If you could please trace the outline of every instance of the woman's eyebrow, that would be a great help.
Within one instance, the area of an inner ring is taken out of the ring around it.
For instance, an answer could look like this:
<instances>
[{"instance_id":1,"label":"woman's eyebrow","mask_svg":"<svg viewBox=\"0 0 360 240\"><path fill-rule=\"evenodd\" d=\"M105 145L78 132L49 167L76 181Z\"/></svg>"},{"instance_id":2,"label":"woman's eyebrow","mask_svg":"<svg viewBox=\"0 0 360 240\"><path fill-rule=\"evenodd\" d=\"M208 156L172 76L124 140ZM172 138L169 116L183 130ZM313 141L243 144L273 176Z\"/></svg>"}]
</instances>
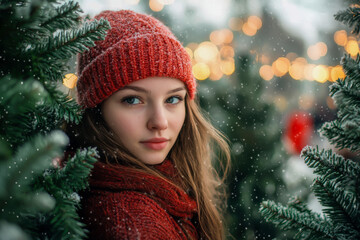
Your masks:
<instances>
[{"instance_id":1,"label":"woman's eyebrow","mask_svg":"<svg viewBox=\"0 0 360 240\"><path fill-rule=\"evenodd\" d=\"M178 87L180 88L176 88L167 92L168 93L172 93L184 90L186 90L186 88L184 87Z\"/></svg>"},{"instance_id":2,"label":"woman's eyebrow","mask_svg":"<svg viewBox=\"0 0 360 240\"><path fill-rule=\"evenodd\" d=\"M127 85L128 86L125 86L120 89L119 90L119 91L129 89L142 92L147 93L149 93L149 91L143 88L135 86L131 86Z\"/></svg>"},{"instance_id":3,"label":"woman's eyebrow","mask_svg":"<svg viewBox=\"0 0 360 240\"><path fill-rule=\"evenodd\" d=\"M135 86L130 86L128 85L123 87L118 91L129 89L142 92L146 93L150 93L151 92L143 88ZM169 93L167 94L176 92L180 91L185 90L187 89L184 87L178 87L180 88L176 88L171 90L166 93Z\"/></svg>"}]
</instances>

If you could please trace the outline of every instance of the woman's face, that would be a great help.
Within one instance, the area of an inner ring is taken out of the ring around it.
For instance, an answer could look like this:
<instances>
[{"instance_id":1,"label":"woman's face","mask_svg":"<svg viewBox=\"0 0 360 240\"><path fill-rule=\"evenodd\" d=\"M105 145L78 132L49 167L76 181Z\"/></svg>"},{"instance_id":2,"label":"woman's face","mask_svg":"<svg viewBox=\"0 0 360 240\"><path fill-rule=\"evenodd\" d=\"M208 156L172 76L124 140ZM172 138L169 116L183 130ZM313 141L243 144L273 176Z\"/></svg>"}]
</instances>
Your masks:
<instances>
[{"instance_id":1,"label":"woman's face","mask_svg":"<svg viewBox=\"0 0 360 240\"><path fill-rule=\"evenodd\" d=\"M102 106L102 113L105 121L123 145L136 157L144 163L150 165L162 163L174 144L183 125L185 117L185 102L186 88L183 82L174 78L156 77L152 77L133 82L120 89L105 100Z\"/></svg>"}]
</instances>

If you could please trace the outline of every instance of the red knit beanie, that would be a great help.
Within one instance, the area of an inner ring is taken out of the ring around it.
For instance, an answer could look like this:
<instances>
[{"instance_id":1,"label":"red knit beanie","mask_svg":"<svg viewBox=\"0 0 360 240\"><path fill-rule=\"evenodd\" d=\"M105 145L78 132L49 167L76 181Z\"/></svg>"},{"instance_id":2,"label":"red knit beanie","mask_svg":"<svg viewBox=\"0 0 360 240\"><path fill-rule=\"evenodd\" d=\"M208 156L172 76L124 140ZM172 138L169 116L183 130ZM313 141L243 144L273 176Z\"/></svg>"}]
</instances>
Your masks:
<instances>
[{"instance_id":1,"label":"red knit beanie","mask_svg":"<svg viewBox=\"0 0 360 240\"><path fill-rule=\"evenodd\" d=\"M190 99L193 99L196 91L196 82L192 72L192 68L191 59L181 44L167 27L158 20L150 16L133 12L129 10L123 10L119 11L104 11L95 17L95 19L105 18L110 22L111 28L108 32L105 40L96 42L96 46L78 56L78 70L79 80L77 85L78 99L80 105L84 108L93 108L119 89L131 82L149 77L167 77L176 78L184 82L187 88Z\"/></svg>"}]
</instances>

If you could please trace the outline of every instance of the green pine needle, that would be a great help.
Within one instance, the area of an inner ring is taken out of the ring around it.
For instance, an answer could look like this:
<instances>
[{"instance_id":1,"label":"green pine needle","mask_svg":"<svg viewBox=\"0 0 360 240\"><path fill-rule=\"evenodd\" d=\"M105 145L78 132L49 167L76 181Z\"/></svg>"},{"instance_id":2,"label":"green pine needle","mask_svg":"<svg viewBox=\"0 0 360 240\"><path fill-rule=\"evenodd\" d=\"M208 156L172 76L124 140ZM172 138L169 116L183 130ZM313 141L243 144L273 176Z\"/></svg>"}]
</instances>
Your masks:
<instances>
[{"instance_id":1,"label":"green pine needle","mask_svg":"<svg viewBox=\"0 0 360 240\"><path fill-rule=\"evenodd\" d=\"M50 17L46 19L47 20L38 25L40 29L44 28L45 29L52 33L58 30L59 29L66 29L75 26L80 22L81 18L78 14L83 12L80 8L79 2L69 1L54 10Z\"/></svg>"},{"instance_id":2,"label":"green pine needle","mask_svg":"<svg viewBox=\"0 0 360 240\"><path fill-rule=\"evenodd\" d=\"M83 239L86 235L85 225L79 221L79 217L76 211L79 205L80 198L76 192L83 190L88 187L88 177L98 155L94 147L81 150L77 150L76 154L70 159L67 162L65 167L56 169L54 168L45 172L42 176L35 181L34 188L39 190L43 190L50 193L56 200L56 204L55 208L50 215L50 221L44 224L49 226L53 231L53 239Z\"/></svg>"},{"instance_id":3,"label":"green pine needle","mask_svg":"<svg viewBox=\"0 0 360 240\"><path fill-rule=\"evenodd\" d=\"M359 212L360 208L358 200L351 192L347 191L333 181L328 180L320 177L316 179L315 178L312 188L315 194L324 208L323 211L331 220L337 228L341 228L341 234L346 235L346 239L359 239L360 237L359 218ZM336 233L337 229L334 229L335 233Z\"/></svg>"},{"instance_id":4,"label":"green pine needle","mask_svg":"<svg viewBox=\"0 0 360 240\"><path fill-rule=\"evenodd\" d=\"M267 221L269 221L273 223L280 228L284 230L294 229L298 229L298 232L296 236L297 239L305 239L305 235L309 239L335 239L332 232L332 224L328 221L320 216L319 214L307 211L308 212L304 213L292 207L285 207L280 204L277 204L272 201L265 201L261 203L260 211Z\"/></svg>"},{"instance_id":5,"label":"green pine needle","mask_svg":"<svg viewBox=\"0 0 360 240\"><path fill-rule=\"evenodd\" d=\"M336 20L342 22L352 28L353 28L352 33L357 35L358 33L359 35L360 27L360 8L356 7L350 7L344 11L340 11L336 14L334 15Z\"/></svg>"},{"instance_id":6,"label":"green pine needle","mask_svg":"<svg viewBox=\"0 0 360 240\"><path fill-rule=\"evenodd\" d=\"M64 120L68 123L74 123L78 124L79 123L81 119L81 115L82 111L80 107L74 99L69 98L69 96L58 90L56 85L52 83L48 83L44 85L46 90L48 91L48 97L46 101L46 105L47 105L50 111L50 114L54 114L60 121Z\"/></svg>"},{"instance_id":7,"label":"green pine needle","mask_svg":"<svg viewBox=\"0 0 360 240\"><path fill-rule=\"evenodd\" d=\"M360 168L358 164L351 160L345 159L340 155L333 153L331 149L327 150L321 149L323 150L319 151L318 147L313 147L307 146L302 150L301 157L303 157L305 162L309 167L314 169L314 173L319 175L327 180L331 180L337 182L346 181L345 185L352 179L353 179L360 175Z\"/></svg>"}]
</instances>

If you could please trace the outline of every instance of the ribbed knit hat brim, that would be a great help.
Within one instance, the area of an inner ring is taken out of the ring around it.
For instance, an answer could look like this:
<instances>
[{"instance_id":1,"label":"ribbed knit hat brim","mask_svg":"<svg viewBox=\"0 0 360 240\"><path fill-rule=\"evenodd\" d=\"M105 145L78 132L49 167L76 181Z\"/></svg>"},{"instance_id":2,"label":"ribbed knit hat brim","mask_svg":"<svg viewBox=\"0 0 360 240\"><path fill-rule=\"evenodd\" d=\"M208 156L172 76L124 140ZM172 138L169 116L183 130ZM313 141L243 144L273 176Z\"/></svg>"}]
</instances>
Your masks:
<instances>
[{"instance_id":1,"label":"ribbed knit hat brim","mask_svg":"<svg viewBox=\"0 0 360 240\"><path fill-rule=\"evenodd\" d=\"M79 79L77 88L79 104L85 108L91 108L96 106L112 94L124 86L134 81L151 77L167 77L176 78L184 82L187 88L190 98L193 99L196 91L196 83L192 73L191 59L185 49L180 43L162 23L152 17L131 12L132 11L122 11L127 13L134 13L127 23L130 26L132 21L136 21L139 15L143 17L150 18L159 25L154 28L158 31L149 30L145 27L140 28L135 24L138 29L132 25L133 34L129 34L126 36L121 36L115 41L110 38L113 33L102 42L97 43L97 46L79 57ZM111 25L115 24L112 17ZM112 30L122 34L117 29ZM121 14L121 11L113 13ZM120 26L121 29L127 26ZM110 46L105 45L110 42ZM159 31L158 28L164 28Z\"/></svg>"}]
</instances>

